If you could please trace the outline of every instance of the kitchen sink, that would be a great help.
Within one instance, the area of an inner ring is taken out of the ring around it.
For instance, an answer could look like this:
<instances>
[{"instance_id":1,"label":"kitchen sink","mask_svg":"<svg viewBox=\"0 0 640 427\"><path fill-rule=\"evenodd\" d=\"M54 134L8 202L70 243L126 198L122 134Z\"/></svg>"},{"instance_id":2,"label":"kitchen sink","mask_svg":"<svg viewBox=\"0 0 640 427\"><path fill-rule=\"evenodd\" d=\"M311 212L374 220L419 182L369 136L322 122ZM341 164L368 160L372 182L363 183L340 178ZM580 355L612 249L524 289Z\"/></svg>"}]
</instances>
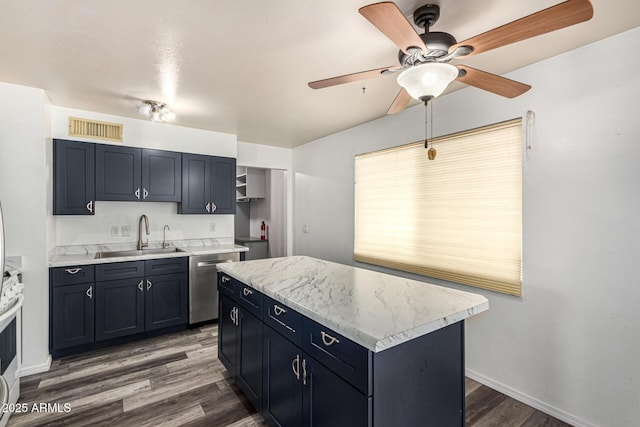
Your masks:
<instances>
[{"instance_id":1,"label":"kitchen sink","mask_svg":"<svg viewBox=\"0 0 640 427\"><path fill-rule=\"evenodd\" d=\"M151 248L153 249L131 250L111 251L97 252L94 259L137 256L143 255L164 254L176 253L185 252L184 250L177 248Z\"/></svg>"}]
</instances>

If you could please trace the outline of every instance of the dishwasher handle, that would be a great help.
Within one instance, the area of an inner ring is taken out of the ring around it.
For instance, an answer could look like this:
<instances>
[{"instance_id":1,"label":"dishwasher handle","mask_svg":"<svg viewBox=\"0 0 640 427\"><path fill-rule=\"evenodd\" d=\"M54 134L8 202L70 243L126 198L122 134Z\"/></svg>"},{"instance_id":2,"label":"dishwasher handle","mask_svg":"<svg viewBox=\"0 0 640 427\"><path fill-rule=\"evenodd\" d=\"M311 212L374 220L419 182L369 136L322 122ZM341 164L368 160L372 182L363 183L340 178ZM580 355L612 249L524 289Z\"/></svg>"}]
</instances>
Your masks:
<instances>
[{"instance_id":1,"label":"dishwasher handle","mask_svg":"<svg viewBox=\"0 0 640 427\"><path fill-rule=\"evenodd\" d=\"M214 261L203 261L197 262L196 266L199 267L208 267L215 266L218 264L224 263L233 262L232 260L216 260Z\"/></svg>"}]
</instances>

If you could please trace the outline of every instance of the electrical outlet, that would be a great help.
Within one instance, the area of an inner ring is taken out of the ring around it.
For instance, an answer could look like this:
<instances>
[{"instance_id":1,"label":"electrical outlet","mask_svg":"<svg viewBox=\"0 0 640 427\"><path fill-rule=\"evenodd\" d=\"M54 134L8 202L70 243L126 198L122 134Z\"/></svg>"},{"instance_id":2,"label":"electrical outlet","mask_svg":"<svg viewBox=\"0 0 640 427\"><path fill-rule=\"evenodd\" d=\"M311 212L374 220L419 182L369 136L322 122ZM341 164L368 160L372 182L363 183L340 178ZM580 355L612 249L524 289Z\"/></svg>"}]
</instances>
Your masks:
<instances>
[{"instance_id":1,"label":"electrical outlet","mask_svg":"<svg viewBox=\"0 0 640 427\"><path fill-rule=\"evenodd\" d=\"M303 233L309 233L309 224L303 224L302 230L303 228Z\"/></svg>"},{"instance_id":2,"label":"electrical outlet","mask_svg":"<svg viewBox=\"0 0 640 427\"><path fill-rule=\"evenodd\" d=\"M121 227L113 225L115 226L111 226L111 236L114 237L118 237L120 233L120 228Z\"/></svg>"},{"instance_id":3,"label":"electrical outlet","mask_svg":"<svg viewBox=\"0 0 640 427\"><path fill-rule=\"evenodd\" d=\"M126 225L121 227L122 232L122 236L125 237L129 237L130 235L130 226Z\"/></svg>"},{"instance_id":4,"label":"electrical outlet","mask_svg":"<svg viewBox=\"0 0 640 427\"><path fill-rule=\"evenodd\" d=\"M215 232L216 230L216 223L210 223L210 232Z\"/></svg>"}]
</instances>

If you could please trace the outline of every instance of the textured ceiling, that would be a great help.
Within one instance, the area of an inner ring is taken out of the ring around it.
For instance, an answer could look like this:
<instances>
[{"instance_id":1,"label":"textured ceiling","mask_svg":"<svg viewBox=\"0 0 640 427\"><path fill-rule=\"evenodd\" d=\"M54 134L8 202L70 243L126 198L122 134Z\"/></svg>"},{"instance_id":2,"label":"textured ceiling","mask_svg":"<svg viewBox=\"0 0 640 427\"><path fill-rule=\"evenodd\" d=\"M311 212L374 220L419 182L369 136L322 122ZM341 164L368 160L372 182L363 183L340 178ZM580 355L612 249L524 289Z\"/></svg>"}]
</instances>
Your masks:
<instances>
[{"instance_id":1,"label":"textured ceiling","mask_svg":"<svg viewBox=\"0 0 640 427\"><path fill-rule=\"evenodd\" d=\"M258 1L206 0L175 1L161 0L0 0L0 81L46 89L52 104L129 117L139 117L136 111L141 99L151 99L167 102L177 116L174 124L237 134L239 141L293 147L376 118L383 116L398 90L394 75L320 90L309 89L306 82L343 74L397 64L397 47L358 13L358 8L371 2L351 0L280 0ZM593 0L594 17L591 21L463 60L454 61L498 74L502 74L640 25L640 3L636 0ZM558 0L485 0L440 0L441 17L431 30L448 32L462 40L555 4ZM401 0L396 2L407 17L427 1ZM457 82L449 89L454 90L463 86Z\"/></svg>"}]
</instances>

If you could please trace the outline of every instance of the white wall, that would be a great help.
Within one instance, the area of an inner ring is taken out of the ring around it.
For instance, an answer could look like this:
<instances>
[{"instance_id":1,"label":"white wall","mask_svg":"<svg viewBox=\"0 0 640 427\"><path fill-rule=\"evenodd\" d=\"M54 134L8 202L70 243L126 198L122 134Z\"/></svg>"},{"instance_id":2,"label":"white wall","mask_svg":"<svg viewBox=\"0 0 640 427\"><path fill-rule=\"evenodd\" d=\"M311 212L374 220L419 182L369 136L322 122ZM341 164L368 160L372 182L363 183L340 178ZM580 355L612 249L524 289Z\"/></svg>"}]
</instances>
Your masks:
<instances>
[{"instance_id":1,"label":"white wall","mask_svg":"<svg viewBox=\"0 0 640 427\"><path fill-rule=\"evenodd\" d=\"M234 238L234 224L233 215L177 215L177 203L139 203L95 202L95 216L56 216L53 220L55 231L56 245L137 242L138 222L141 215L145 214L149 217L151 230L150 241L162 241L162 227L167 223L171 229L167 234L167 239L212 238ZM182 152L230 157L237 157L237 139L235 135L183 127L86 111L52 106L52 137L57 138L104 143L106 142L68 136L68 116L112 122L125 124L123 142L109 144L159 149ZM126 237L121 233L116 237L111 236L111 226L126 226L130 227L130 236Z\"/></svg>"},{"instance_id":2,"label":"white wall","mask_svg":"<svg viewBox=\"0 0 640 427\"><path fill-rule=\"evenodd\" d=\"M276 175L275 181L271 181L271 189L275 196L270 202L270 214L274 214L274 221L285 221L281 231L279 225L274 224L275 228L270 230L272 235L282 232L287 244L278 242L276 246L269 248L277 255L284 254L293 255L293 196L292 159L293 151L290 149L243 142L237 142L237 161L239 165L269 169L278 169L286 172L281 175ZM276 206L281 201L277 195L282 188L284 188L284 201L285 211L281 212ZM255 226L251 228L252 232Z\"/></svg>"},{"instance_id":3,"label":"white wall","mask_svg":"<svg viewBox=\"0 0 640 427\"><path fill-rule=\"evenodd\" d=\"M48 101L43 90L0 83L0 200L2 204L5 222L7 256L22 256L23 280L25 284L23 314L23 367L41 369L48 367L49 362L48 341L48 320L47 219L47 202L49 175L47 160L46 140L48 119Z\"/></svg>"},{"instance_id":4,"label":"white wall","mask_svg":"<svg viewBox=\"0 0 640 427\"><path fill-rule=\"evenodd\" d=\"M640 189L638 100L640 96L640 56L628 54L640 50L640 28L513 72L508 77L531 84L534 89L511 101L470 87L435 100L434 135L440 135L523 116L531 109L536 115L534 157L523 165L523 298L519 298L452 284L447 285L484 294L490 300L491 310L467 321L466 343L467 369L471 376L576 425L636 426L640 415L639 396L640 362L640 263ZM294 251L353 265L353 155L424 139L424 109L419 105L393 117L385 117L294 149ZM309 224L309 234L302 233L302 224ZM434 279L421 279L443 284Z\"/></svg>"}]
</instances>

